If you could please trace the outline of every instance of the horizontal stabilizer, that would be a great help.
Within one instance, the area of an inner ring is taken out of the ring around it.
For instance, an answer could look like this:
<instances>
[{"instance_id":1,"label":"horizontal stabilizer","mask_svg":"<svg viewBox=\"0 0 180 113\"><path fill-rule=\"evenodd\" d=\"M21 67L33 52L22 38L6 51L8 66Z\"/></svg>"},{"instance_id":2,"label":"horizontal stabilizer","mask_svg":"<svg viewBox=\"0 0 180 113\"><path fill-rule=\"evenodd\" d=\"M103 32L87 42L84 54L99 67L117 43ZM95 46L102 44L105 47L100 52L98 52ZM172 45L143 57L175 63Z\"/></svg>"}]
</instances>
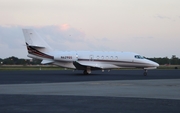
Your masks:
<instances>
[{"instance_id":1,"label":"horizontal stabilizer","mask_svg":"<svg viewBox=\"0 0 180 113\"><path fill-rule=\"evenodd\" d=\"M34 48L46 48L41 46L35 45L37 46L33 45L27 45Z\"/></svg>"}]
</instances>

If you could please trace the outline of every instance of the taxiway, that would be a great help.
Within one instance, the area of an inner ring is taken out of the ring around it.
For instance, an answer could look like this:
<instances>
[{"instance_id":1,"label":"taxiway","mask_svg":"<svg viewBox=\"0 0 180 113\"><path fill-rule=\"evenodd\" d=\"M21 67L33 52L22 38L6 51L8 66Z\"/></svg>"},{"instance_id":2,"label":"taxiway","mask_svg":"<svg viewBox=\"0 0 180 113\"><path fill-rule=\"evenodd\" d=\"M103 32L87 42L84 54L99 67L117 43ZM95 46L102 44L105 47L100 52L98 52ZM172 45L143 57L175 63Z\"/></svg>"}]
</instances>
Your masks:
<instances>
[{"instance_id":1,"label":"taxiway","mask_svg":"<svg viewBox=\"0 0 180 113\"><path fill-rule=\"evenodd\" d=\"M170 113L168 112L179 113L180 111L180 70L153 70L149 71L148 76L142 76L142 70L114 70L110 72L106 72L96 71L89 75L82 75L81 71L77 71L73 72L70 69L65 71L0 71L0 112L42 112L68 112L66 113L75 112L79 113L82 112L98 112L96 113L117 112L130 113L134 112L147 113L157 112Z\"/></svg>"}]
</instances>

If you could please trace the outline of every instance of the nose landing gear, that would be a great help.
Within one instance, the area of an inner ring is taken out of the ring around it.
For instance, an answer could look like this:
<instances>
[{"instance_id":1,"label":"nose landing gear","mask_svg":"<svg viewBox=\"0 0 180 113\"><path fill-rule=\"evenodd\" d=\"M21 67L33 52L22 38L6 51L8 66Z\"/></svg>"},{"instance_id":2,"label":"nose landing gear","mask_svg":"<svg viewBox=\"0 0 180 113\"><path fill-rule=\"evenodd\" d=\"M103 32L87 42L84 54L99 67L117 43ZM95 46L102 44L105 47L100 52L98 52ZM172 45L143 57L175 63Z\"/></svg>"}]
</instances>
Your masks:
<instances>
[{"instance_id":1,"label":"nose landing gear","mask_svg":"<svg viewBox=\"0 0 180 113\"><path fill-rule=\"evenodd\" d=\"M144 71L143 75L146 76L147 76L147 69L144 69Z\"/></svg>"}]
</instances>

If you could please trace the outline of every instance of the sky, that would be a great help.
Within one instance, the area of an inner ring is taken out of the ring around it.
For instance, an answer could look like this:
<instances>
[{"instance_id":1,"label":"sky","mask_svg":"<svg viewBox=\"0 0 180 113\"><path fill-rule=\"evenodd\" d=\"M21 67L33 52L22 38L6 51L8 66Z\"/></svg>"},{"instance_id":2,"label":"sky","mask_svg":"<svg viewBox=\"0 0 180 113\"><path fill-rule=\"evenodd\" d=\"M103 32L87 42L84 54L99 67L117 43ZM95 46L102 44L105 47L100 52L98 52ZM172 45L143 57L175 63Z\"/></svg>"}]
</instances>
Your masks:
<instances>
[{"instance_id":1,"label":"sky","mask_svg":"<svg viewBox=\"0 0 180 113\"><path fill-rule=\"evenodd\" d=\"M77 50L100 51L123 51L134 52L150 58L155 57L167 57L171 58L172 54L180 58L180 0L0 0L0 58L7 58L13 56L20 58L27 58L27 52L25 44L25 40L22 32L22 28L30 28L35 30L51 46L56 50L65 51Z\"/></svg>"}]
</instances>

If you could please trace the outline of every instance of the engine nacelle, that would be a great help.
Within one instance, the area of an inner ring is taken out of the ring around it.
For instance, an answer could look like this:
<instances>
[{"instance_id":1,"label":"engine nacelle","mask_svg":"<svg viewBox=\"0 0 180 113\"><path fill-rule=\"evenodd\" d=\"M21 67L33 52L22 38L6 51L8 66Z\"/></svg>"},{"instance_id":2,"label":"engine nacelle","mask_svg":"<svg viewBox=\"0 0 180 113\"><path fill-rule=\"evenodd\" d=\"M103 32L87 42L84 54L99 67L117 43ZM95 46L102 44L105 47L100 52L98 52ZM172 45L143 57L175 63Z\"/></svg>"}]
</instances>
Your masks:
<instances>
[{"instance_id":1,"label":"engine nacelle","mask_svg":"<svg viewBox=\"0 0 180 113\"><path fill-rule=\"evenodd\" d=\"M77 61L77 55L63 54L58 55L54 56L54 60L61 61L67 61L72 62L73 61Z\"/></svg>"}]
</instances>

